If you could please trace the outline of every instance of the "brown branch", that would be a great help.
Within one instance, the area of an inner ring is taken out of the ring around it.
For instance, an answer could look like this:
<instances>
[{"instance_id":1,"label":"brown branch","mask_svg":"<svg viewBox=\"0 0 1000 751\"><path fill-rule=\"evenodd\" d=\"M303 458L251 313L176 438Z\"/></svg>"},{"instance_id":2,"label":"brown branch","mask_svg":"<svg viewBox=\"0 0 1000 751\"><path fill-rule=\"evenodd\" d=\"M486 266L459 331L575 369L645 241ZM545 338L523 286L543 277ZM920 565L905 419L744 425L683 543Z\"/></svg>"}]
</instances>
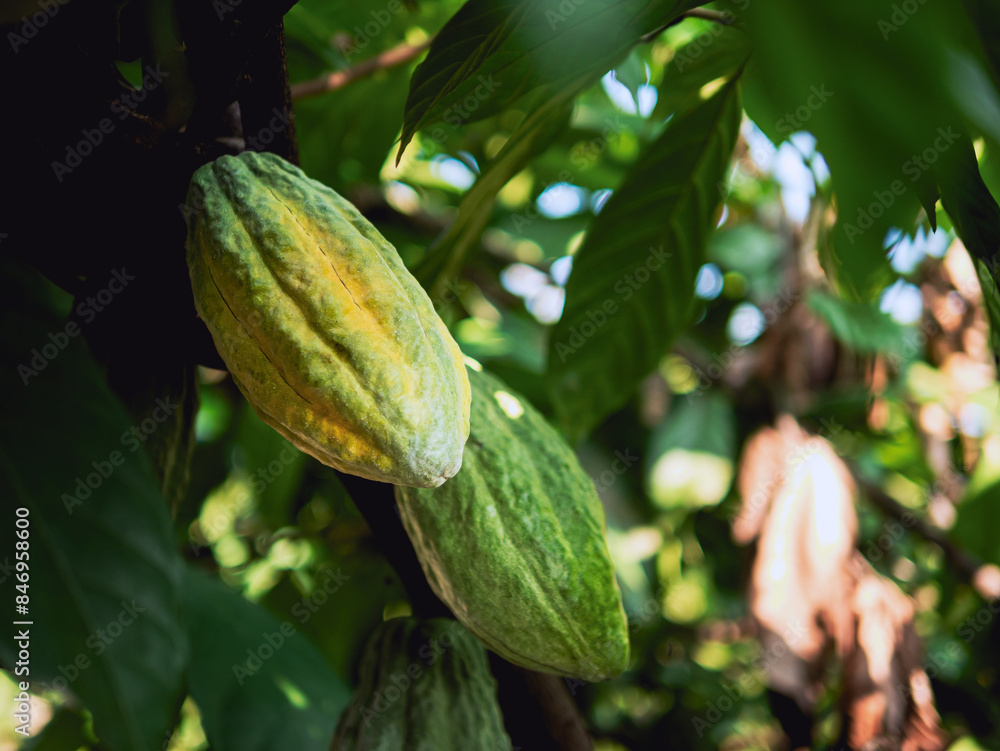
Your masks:
<instances>
[{"instance_id":1,"label":"brown branch","mask_svg":"<svg viewBox=\"0 0 1000 751\"><path fill-rule=\"evenodd\" d=\"M269 31L249 60L240 79L236 94L239 102L243 134L246 148L258 151L266 150L298 164L298 153L294 119L289 91L283 22L279 20Z\"/></svg>"},{"instance_id":2,"label":"brown branch","mask_svg":"<svg viewBox=\"0 0 1000 751\"><path fill-rule=\"evenodd\" d=\"M570 694L570 686L576 691L580 681L568 681L557 676L533 671L511 664L494 654L489 653L490 665L498 684L498 695L505 726L514 748L534 749L543 747L552 751L591 751L593 744L577 706ZM539 745L539 740L544 740L544 746Z\"/></svg>"},{"instance_id":3,"label":"brown branch","mask_svg":"<svg viewBox=\"0 0 1000 751\"><path fill-rule=\"evenodd\" d=\"M1000 596L996 583L996 577L991 570L993 567L984 565L978 558L951 541L943 531L930 525L916 514L900 504L874 483L863 478L855 469L853 473L859 485L870 502L887 515L896 519L905 527L912 529L925 539L938 545L953 568L964 576L978 593L985 599L992 599Z\"/></svg>"},{"instance_id":4,"label":"brown branch","mask_svg":"<svg viewBox=\"0 0 1000 751\"><path fill-rule=\"evenodd\" d=\"M733 15L727 12L723 12L702 8L695 8L671 20L659 27L639 37L638 43L648 43L653 41L668 28L677 24L688 18L699 18L705 20L709 20L724 25L729 25L733 23L734 19Z\"/></svg>"},{"instance_id":5,"label":"brown branch","mask_svg":"<svg viewBox=\"0 0 1000 751\"><path fill-rule=\"evenodd\" d=\"M592 747L584 722L563 679L516 666L490 652L490 665L498 684L498 695L506 728L515 748L533 749L542 747L562 751L586 751ZM354 501L372 532L373 540L399 577L408 595L416 617L425 618L453 617L452 613L431 590L397 511L392 485L349 475L338 471L337 476Z\"/></svg>"},{"instance_id":6,"label":"brown branch","mask_svg":"<svg viewBox=\"0 0 1000 751\"><path fill-rule=\"evenodd\" d=\"M371 75L381 70L387 70L409 62L425 51L431 45L431 39L419 45L401 44L347 69L333 72L312 80L296 84L291 87L291 96L293 101L318 95L339 89L357 80Z\"/></svg>"},{"instance_id":7,"label":"brown branch","mask_svg":"<svg viewBox=\"0 0 1000 751\"><path fill-rule=\"evenodd\" d=\"M734 18L732 14L724 11L717 11L705 8L695 8L683 14L682 18L698 18L711 21L725 25L733 24Z\"/></svg>"}]
</instances>

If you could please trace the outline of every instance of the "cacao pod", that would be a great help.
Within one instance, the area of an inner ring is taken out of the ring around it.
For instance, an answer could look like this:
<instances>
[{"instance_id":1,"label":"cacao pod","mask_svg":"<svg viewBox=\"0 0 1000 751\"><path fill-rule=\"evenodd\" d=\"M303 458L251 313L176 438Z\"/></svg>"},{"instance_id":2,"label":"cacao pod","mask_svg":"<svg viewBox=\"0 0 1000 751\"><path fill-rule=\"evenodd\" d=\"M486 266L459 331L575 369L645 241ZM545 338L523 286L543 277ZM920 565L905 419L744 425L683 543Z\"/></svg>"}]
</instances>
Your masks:
<instances>
[{"instance_id":1,"label":"cacao pod","mask_svg":"<svg viewBox=\"0 0 1000 751\"><path fill-rule=\"evenodd\" d=\"M562 437L529 402L469 360L472 395L471 434L465 448L462 471L436 490L396 489L399 512L431 587L461 622L487 646L509 661L536 670L595 681L618 674L628 665L628 629L605 540L603 509L593 484Z\"/></svg>"},{"instance_id":2,"label":"cacao pod","mask_svg":"<svg viewBox=\"0 0 1000 751\"><path fill-rule=\"evenodd\" d=\"M236 383L262 419L302 450L335 469L375 480L426 487L439 485L458 471L469 428L469 385L458 348L421 287L404 266L392 245L345 199L275 154L246 152L237 157L224 156L200 168L192 178L188 198L187 258L196 305Z\"/></svg>"},{"instance_id":3,"label":"cacao pod","mask_svg":"<svg viewBox=\"0 0 1000 751\"><path fill-rule=\"evenodd\" d=\"M411 618L396 618L383 623L368 644L361 666L359 687L340 720L331 744L331 751L509 751L511 744L504 728L498 703L496 683L489 669L485 652L477 640L456 622L449 619L418 620Z\"/></svg>"}]
</instances>

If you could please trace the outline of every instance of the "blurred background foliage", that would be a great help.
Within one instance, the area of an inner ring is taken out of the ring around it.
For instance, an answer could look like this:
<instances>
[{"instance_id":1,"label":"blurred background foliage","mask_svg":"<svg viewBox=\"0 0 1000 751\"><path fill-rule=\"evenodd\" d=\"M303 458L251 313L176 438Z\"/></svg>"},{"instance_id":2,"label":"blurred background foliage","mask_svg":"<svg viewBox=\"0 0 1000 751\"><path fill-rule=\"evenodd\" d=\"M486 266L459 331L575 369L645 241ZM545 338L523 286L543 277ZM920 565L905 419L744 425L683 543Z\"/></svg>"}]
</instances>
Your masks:
<instances>
[{"instance_id":1,"label":"blurred background foliage","mask_svg":"<svg viewBox=\"0 0 1000 751\"><path fill-rule=\"evenodd\" d=\"M302 169L357 203L428 285L442 266L435 254L463 206L483 222L454 277L431 296L461 346L558 422L545 376L550 334L562 313L575 254L602 208L675 116L704 101L755 52L742 84L745 108L732 165L716 186L723 205L697 274L690 323L639 386L621 383L622 409L590 416L599 427L577 447L607 509L609 542L630 620L633 666L619 678L574 692L601 750L778 748L782 734L766 697L767 680L745 596L753 549L733 544L729 522L741 505L734 483L745 438L786 410L848 458L854 473L982 564L1000 564L1000 410L988 318L977 274L942 203L908 194L878 225L888 262L860 253L834 228L835 206L848 211L899 177L899 167L925 135L912 121L917 105L964 113L983 181L995 196L1000 188L1000 141L996 121L977 116L998 96L979 54L922 43L929 32L963 39L976 31L932 7L920 5L894 52L867 39L889 7L852 3L803 4L788 2L719 5L742 22L732 26L692 17L649 36L608 72L583 87L552 130L490 195L475 196L475 184L541 102L530 97L458 128L444 123L442 139L419 130L396 164L405 102L418 56L293 103ZM188 607L207 637L192 640L192 663L242 662L251 640L288 622L305 637L279 657L288 680L263 683L246 709L192 672L177 728L163 748L191 751L209 748L206 731L233 748L322 748L327 741L316 734L347 702L362 645L381 619L410 612L405 591L336 475L296 450L258 419L224 372L202 367L191 482L172 523L178 549L187 561L217 567L222 584L185 573ZM941 545L896 520L860 492L858 548L872 566L914 599L938 712L960 751L1000 748L1000 640L995 603ZM289 78L294 87L406 46L423 47L463 5L458 1L299 0L285 17ZM47 690L36 701L36 739L19 745L7 713L0 721L0 748L51 749L99 748L87 710L63 693ZM835 101L857 87L861 101L904 87L917 90L864 112L816 108L781 121L804 101L802 89L826 80ZM835 688L818 700L816 747L833 747L841 730ZM266 737L284 723L302 736L250 743L240 736ZM920 64L912 70L880 59L891 52ZM4 673L0 693L7 707L15 686ZM826 23L825 36L798 31ZM953 84L959 70L981 74ZM779 68L788 86L773 89Z\"/></svg>"}]
</instances>

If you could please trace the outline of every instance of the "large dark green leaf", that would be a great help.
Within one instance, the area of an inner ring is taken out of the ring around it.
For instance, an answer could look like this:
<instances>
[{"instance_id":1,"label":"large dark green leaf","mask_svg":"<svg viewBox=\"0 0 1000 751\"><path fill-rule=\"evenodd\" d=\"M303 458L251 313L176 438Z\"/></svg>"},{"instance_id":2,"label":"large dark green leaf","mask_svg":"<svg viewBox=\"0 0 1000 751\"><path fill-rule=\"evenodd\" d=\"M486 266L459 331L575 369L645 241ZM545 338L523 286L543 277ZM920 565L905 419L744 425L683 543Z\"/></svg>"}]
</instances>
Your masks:
<instances>
[{"instance_id":1,"label":"large dark green leaf","mask_svg":"<svg viewBox=\"0 0 1000 751\"><path fill-rule=\"evenodd\" d=\"M469 0L439 32L424 62L414 71L405 109L400 156L416 131L441 123L430 135L440 141L452 128L495 113L527 93L541 87L555 92L584 74L596 80L621 59L643 34L652 31L698 3L693 0L589 0L580 3L561 0Z\"/></svg>"},{"instance_id":2,"label":"large dark green leaf","mask_svg":"<svg viewBox=\"0 0 1000 751\"><path fill-rule=\"evenodd\" d=\"M88 717L63 706L56 711L52 718L38 735L28 738L20 747L21 751L77 751L82 747L97 743L98 739L93 734Z\"/></svg>"},{"instance_id":3,"label":"large dark green leaf","mask_svg":"<svg viewBox=\"0 0 1000 751\"><path fill-rule=\"evenodd\" d=\"M981 40L985 54L990 64L994 83L1000 87L1000 5L992 0L964 0L963 4Z\"/></svg>"},{"instance_id":4,"label":"large dark green leaf","mask_svg":"<svg viewBox=\"0 0 1000 751\"><path fill-rule=\"evenodd\" d=\"M860 299L873 299L892 278L883 243L890 227L911 227L920 208L920 196L928 197L931 191L918 192L919 182L954 142L963 121L955 108L951 86L941 71L948 69L951 49L961 49L972 32L953 4L914 4L905 11L901 4L872 3L867 0L775 0L749 3L743 20L753 43L753 59L748 69L747 112L776 144L797 130L812 131L829 166L837 203L838 223L833 239L834 262L828 270L844 294Z\"/></svg>"},{"instance_id":5,"label":"large dark green leaf","mask_svg":"<svg viewBox=\"0 0 1000 751\"><path fill-rule=\"evenodd\" d=\"M346 686L292 621L280 621L261 607L240 596L220 582L192 569L185 576L185 604L192 657L189 672L190 692L199 709L207 737L215 751L325 751L341 711L350 697Z\"/></svg>"},{"instance_id":6,"label":"large dark green leaf","mask_svg":"<svg viewBox=\"0 0 1000 751\"><path fill-rule=\"evenodd\" d=\"M550 338L548 375L558 413L568 434L575 439L628 400L637 383L652 370L677 334L688 324L693 302L695 278L704 258L706 244L713 229L720 197L715 185L724 178L737 136L741 113L737 82L733 79L697 108L675 117L599 213L574 258L574 267L567 284L565 309Z\"/></svg>"},{"instance_id":7,"label":"large dark green leaf","mask_svg":"<svg viewBox=\"0 0 1000 751\"><path fill-rule=\"evenodd\" d=\"M13 529L14 508L27 508L30 521L30 563L31 677L34 688L67 687L93 713L95 733L115 751L158 749L178 710L188 646L180 623L181 561L174 547L168 512L149 461L120 402L110 392L77 327L71 327L38 295L46 290L34 273L4 267L0 276L3 366L0 387L7 396L0 421L0 482L8 528ZM0 641L0 654L9 666L15 661L15 642L10 638ZM14 576L6 577L2 595L5 602L14 603ZM164 406L151 403L149 425L164 415ZM11 544L4 547L13 562L16 548Z\"/></svg>"},{"instance_id":8,"label":"large dark green leaf","mask_svg":"<svg viewBox=\"0 0 1000 751\"><path fill-rule=\"evenodd\" d=\"M952 221L956 231L975 261L987 313L990 321L991 341L995 353L1000 355L1000 296L997 291L1000 278L1000 208L981 177L973 147L968 138L963 136L945 156L938 170L942 204Z\"/></svg>"}]
</instances>

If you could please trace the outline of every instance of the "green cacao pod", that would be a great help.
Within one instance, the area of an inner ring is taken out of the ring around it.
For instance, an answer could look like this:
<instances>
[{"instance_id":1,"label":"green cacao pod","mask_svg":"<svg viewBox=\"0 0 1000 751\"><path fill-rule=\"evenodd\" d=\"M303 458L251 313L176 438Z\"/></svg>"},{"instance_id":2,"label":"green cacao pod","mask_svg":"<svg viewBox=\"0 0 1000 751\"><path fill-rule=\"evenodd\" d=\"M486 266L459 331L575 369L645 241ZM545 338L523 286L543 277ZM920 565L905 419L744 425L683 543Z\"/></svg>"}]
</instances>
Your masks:
<instances>
[{"instance_id":1,"label":"green cacao pod","mask_svg":"<svg viewBox=\"0 0 1000 751\"><path fill-rule=\"evenodd\" d=\"M448 619L417 620L413 618L397 618L385 622L370 640L361 664L359 687L339 723L331 744L331 751L509 751L511 743L504 729L496 694L496 683L489 669L484 649L477 640L456 622Z\"/></svg>"},{"instance_id":2,"label":"green cacao pod","mask_svg":"<svg viewBox=\"0 0 1000 751\"><path fill-rule=\"evenodd\" d=\"M628 665L628 629L605 540L604 513L594 486L563 439L533 406L470 360L472 399L471 434L465 448L462 471L436 490L396 489L399 512L431 587L470 632L508 661L536 670L597 681L620 673Z\"/></svg>"},{"instance_id":3,"label":"green cacao pod","mask_svg":"<svg viewBox=\"0 0 1000 751\"><path fill-rule=\"evenodd\" d=\"M263 419L303 451L334 468L374 480L424 487L436 487L459 470L469 427L469 386L460 352L424 291L404 266L392 245L345 199L274 154L246 152L237 157L224 156L200 168L193 176L188 197L187 258L196 305L237 385Z\"/></svg>"}]
</instances>

